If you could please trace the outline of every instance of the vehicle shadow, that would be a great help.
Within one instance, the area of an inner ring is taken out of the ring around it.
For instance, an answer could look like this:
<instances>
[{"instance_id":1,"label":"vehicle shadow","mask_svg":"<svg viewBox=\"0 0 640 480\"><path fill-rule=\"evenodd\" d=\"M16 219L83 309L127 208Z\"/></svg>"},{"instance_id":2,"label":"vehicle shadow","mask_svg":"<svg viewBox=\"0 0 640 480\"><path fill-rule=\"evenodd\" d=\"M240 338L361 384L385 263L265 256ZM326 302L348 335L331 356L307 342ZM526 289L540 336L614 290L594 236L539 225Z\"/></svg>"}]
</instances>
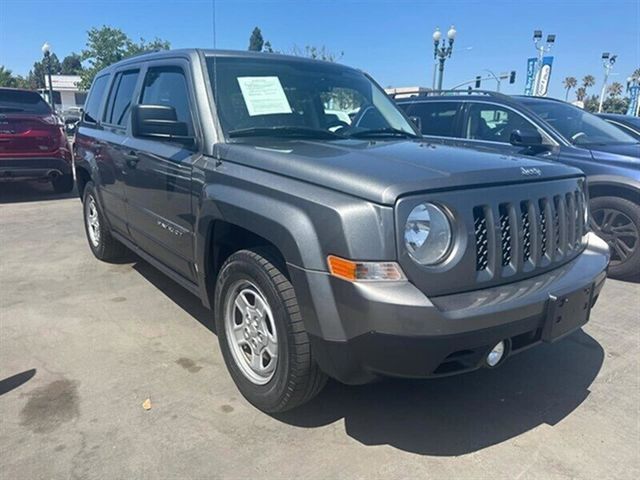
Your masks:
<instances>
[{"instance_id":1,"label":"vehicle shadow","mask_svg":"<svg viewBox=\"0 0 640 480\"><path fill-rule=\"evenodd\" d=\"M284 423L302 428L316 428L343 420L346 434L365 445L388 445L412 453L435 456L456 456L477 451L513 438L541 425L555 425L572 413L589 395L589 388L601 369L604 359L604 350L596 340L580 329L568 337L551 345L544 344L508 359L503 365L495 369L485 369L463 375L427 380L390 379L362 386L349 386L333 381L312 401L292 411L271 416ZM200 300L143 260L137 260L133 268L191 316L215 334L213 314L201 304Z\"/></svg>"},{"instance_id":2,"label":"vehicle shadow","mask_svg":"<svg viewBox=\"0 0 640 480\"><path fill-rule=\"evenodd\" d=\"M330 382L316 399L292 411L272 416L282 422L300 427L313 428L330 424L343 419L347 435L365 445L388 445L412 453L435 456L455 456L474 452L518 436L542 424L555 425L574 411L589 396L589 387L597 375L603 363L604 351L598 342L581 330L554 345L543 345L511 358L501 367L491 370L486 369L463 375L431 380L387 380L377 383L356 387Z\"/></svg>"},{"instance_id":3,"label":"vehicle shadow","mask_svg":"<svg viewBox=\"0 0 640 480\"><path fill-rule=\"evenodd\" d=\"M77 198L77 194L75 189L68 193L62 194L58 194L54 192L50 182L0 182L0 204L7 203L11 203L32 202L50 200L57 200L71 198Z\"/></svg>"},{"instance_id":4,"label":"vehicle shadow","mask_svg":"<svg viewBox=\"0 0 640 480\"><path fill-rule=\"evenodd\" d=\"M166 296L209 330L213 333L216 334L212 311L203 306L200 299L165 275L150 264L136 256L134 260L133 269L135 270L158 289Z\"/></svg>"}]
</instances>

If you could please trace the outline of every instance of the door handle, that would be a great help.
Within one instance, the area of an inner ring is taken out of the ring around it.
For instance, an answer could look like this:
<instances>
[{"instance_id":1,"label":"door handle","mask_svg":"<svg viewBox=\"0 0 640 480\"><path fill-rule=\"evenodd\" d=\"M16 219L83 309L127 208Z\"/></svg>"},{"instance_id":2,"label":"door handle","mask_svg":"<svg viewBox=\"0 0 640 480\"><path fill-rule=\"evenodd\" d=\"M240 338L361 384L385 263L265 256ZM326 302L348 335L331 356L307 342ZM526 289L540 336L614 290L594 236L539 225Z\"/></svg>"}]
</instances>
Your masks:
<instances>
[{"instance_id":1,"label":"door handle","mask_svg":"<svg viewBox=\"0 0 640 480\"><path fill-rule=\"evenodd\" d=\"M122 154L127 164L131 169L136 168L137 163L139 162L139 158L136 152L132 150Z\"/></svg>"}]
</instances>

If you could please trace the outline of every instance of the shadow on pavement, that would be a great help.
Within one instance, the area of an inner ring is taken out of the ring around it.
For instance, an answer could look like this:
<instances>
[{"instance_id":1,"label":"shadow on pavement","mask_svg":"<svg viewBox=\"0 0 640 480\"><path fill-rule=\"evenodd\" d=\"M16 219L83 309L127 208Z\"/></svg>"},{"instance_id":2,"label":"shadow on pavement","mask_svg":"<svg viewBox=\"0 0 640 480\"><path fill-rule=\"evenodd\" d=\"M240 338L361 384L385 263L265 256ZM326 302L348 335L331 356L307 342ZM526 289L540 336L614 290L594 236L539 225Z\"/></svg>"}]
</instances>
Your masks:
<instances>
[{"instance_id":1,"label":"shadow on pavement","mask_svg":"<svg viewBox=\"0 0 640 480\"><path fill-rule=\"evenodd\" d=\"M7 203L33 202L38 201L67 199L68 198L78 198L75 189L68 193L62 194L58 194L53 191L53 188L49 182L0 182L0 204Z\"/></svg>"},{"instance_id":2,"label":"shadow on pavement","mask_svg":"<svg viewBox=\"0 0 640 480\"><path fill-rule=\"evenodd\" d=\"M427 380L411 380L389 379L363 386L347 386L331 380L321 394L309 403L289 412L273 415L277 420L290 425L307 428L321 427L343 419L347 435L365 445L388 445L412 453L436 456L455 456L474 452L510 439L544 424L554 426L572 413L589 395L589 388L600 370L604 360L604 351L598 342L583 331L579 331L551 345L543 344L513 357L496 369L485 369L458 376ZM199 299L141 259L133 265L134 269L214 334L213 314L201 304Z\"/></svg>"},{"instance_id":3,"label":"shadow on pavement","mask_svg":"<svg viewBox=\"0 0 640 480\"><path fill-rule=\"evenodd\" d=\"M0 380L0 396L5 394L21 386L30 380L36 373L36 369L31 369L14 375L10 377Z\"/></svg>"},{"instance_id":4,"label":"shadow on pavement","mask_svg":"<svg viewBox=\"0 0 640 480\"><path fill-rule=\"evenodd\" d=\"M213 312L204 307L200 299L145 261L136 256L137 260L133 267L135 270L162 292L177 305L184 310L205 327L215 334L215 327L213 319Z\"/></svg>"},{"instance_id":5,"label":"shadow on pavement","mask_svg":"<svg viewBox=\"0 0 640 480\"><path fill-rule=\"evenodd\" d=\"M330 382L322 393L310 403L292 411L273 416L286 424L309 428L319 427L344 419L346 434L365 445L390 445L407 452L436 456L454 456L474 452L520 435L542 424L555 425L577 408L589 396L589 387L603 364L604 351L598 342L581 330L556 344L540 346L509 359L504 365L494 370L482 370L463 375L431 380L392 380L356 387Z\"/></svg>"}]
</instances>

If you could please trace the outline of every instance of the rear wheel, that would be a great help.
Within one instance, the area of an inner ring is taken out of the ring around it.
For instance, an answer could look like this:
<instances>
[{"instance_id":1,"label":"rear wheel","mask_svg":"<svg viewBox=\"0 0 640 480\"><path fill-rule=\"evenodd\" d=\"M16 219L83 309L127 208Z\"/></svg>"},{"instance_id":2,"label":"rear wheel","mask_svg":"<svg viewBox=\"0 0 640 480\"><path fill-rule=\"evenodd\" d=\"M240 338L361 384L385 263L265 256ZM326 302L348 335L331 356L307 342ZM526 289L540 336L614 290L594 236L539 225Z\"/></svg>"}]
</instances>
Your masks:
<instances>
[{"instance_id":1,"label":"rear wheel","mask_svg":"<svg viewBox=\"0 0 640 480\"><path fill-rule=\"evenodd\" d=\"M640 206L626 199L618 197L597 197L592 199L590 203L591 211L591 224L595 233L607 242L611 251L611 258L609 266L609 277L621 279L631 279L640 277Z\"/></svg>"},{"instance_id":2,"label":"rear wheel","mask_svg":"<svg viewBox=\"0 0 640 480\"><path fill-rule=\"evenodd\" d=\"M52 184L53 188L56 193L68 193L73 190L74 184L73 176L70 174L68 175L62 175L58 176L52 180Z\"/></svg>"},{"instance_id":3,"label":"rear wheel","mask_svg":"<svg viewBox=\"0 0 640 480\"><path fill-rule=\"evenodd\" d=\"M95 188L92 182L88 182L85 187L83 198L83 206L85 230L90 248L95 257L103 261L110 262L116 261L124 257L127 253L126 247L112 237L111 233L105 221L96 198Z\"/></svg>"},{"instance_id":4,"label":"rear wheel","mask_svg":"<svg viewBox=\"0 0 640 480\"><path fill-rule=\"evenodd\" d=\"M309 340L303 324L295 293L292 285L266 249L240 250L230 256L222 267L216 283L215 300L215 320L220 347L227 367L239 390L248 401L261 410L268 412L280 412L291 409L311 399L322 389L326 382L326 376L318 367L312 355Z\"/></svg>"}]
</instances>

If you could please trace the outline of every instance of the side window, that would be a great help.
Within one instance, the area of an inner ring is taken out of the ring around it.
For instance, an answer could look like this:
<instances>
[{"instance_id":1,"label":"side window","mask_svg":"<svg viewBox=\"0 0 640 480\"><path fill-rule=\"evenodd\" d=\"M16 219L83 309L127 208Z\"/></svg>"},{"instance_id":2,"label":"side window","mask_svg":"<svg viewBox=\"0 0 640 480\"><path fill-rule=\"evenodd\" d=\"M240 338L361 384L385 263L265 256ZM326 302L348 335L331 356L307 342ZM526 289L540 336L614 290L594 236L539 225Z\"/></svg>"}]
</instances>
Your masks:
<instances>
[{"instance_id":1,"label":"side window","mask_svg":"<svg viewBox=\"0 0 640 480\"><path fill-rule=\"evenodd\" d=\"M509 109L504 108L497 105L487 104L475 103L470 105L469 109L469 113L465 127L465 134L466 138L471 139L504 143L510 143L510 137L512 132L517 129L537 130L534 125L519 114Z\"/></svg>"},{"instance_id":2,"label":"side window","mask_svg":"<svg viewBox=\"0 0 640 480\"><path fill-rule=\"evenodd\" d=\"M110 75L106 74L95 79L92 86L84 107L84 122L91 123L97 123L99 116L99 111L108 81Z\"/></svg>"},{"instance_id":3,"label":"side window","mask_svg":"<svg viewBox=\"0 0 640 480\"><path fill-rule=\"evenodd\" d=\"M116 75L110 94L108 104L103 120L106 124L121 126L126 126L129 120L135 86L137 82L139 70L131 71L121 72Z\"/></svg>"},{"instance_id":4,"label":"side window","mask_svg":"<svg viewBox=\"0 0 640 480\"><path fill-rule=\"evenodd\" d=\"M459 103L447 101L431 101L419 103L411 104L402 107L408 116L417 117L421 118L422 130L422 134L427 135L445 137L457 137L456 126L458 115L460 110Z\"/></svg>"},{"instance_id":5,"label":"side window","mask_svg":"<svg viewBox=\"0 0 640 480\"><path fill-rule=\"evenodd\" d=\"M173 107L176 112L177 120L187 124L189 135L194 135L193 121L192 119L187 82L184 72L181 67L153 67L148 69L145 78L141 97L140 104L149 105L161 105Z\"/></svg>"}]
</instances>

